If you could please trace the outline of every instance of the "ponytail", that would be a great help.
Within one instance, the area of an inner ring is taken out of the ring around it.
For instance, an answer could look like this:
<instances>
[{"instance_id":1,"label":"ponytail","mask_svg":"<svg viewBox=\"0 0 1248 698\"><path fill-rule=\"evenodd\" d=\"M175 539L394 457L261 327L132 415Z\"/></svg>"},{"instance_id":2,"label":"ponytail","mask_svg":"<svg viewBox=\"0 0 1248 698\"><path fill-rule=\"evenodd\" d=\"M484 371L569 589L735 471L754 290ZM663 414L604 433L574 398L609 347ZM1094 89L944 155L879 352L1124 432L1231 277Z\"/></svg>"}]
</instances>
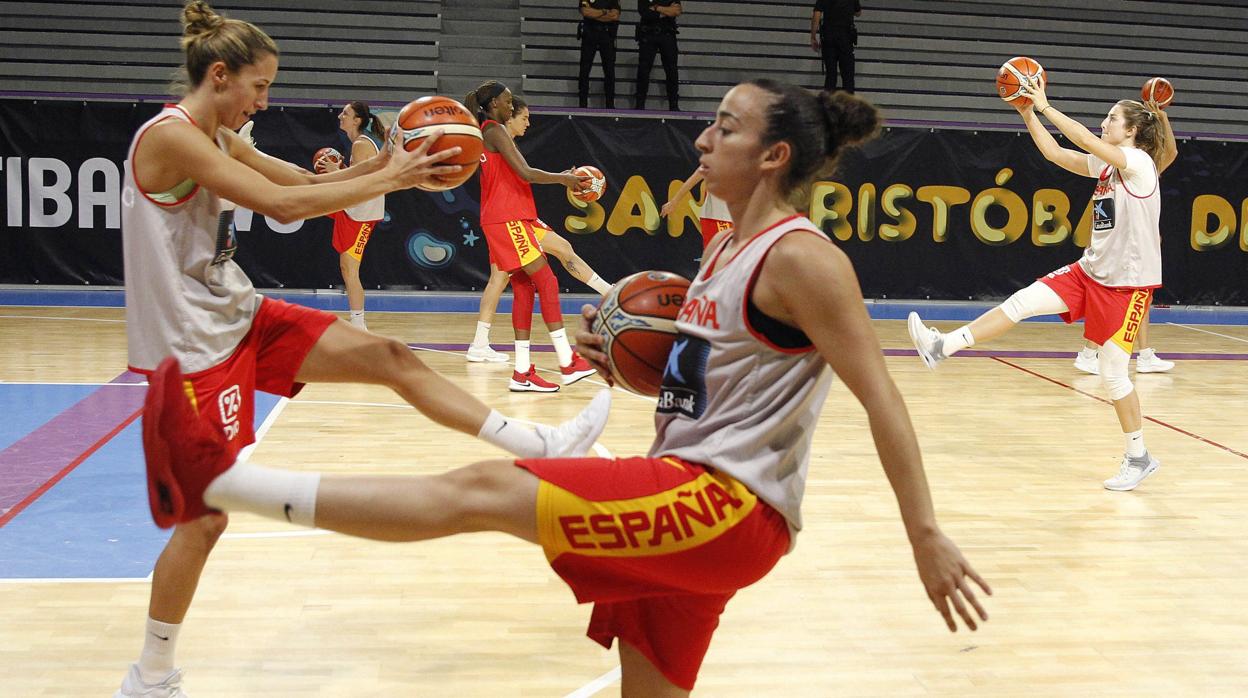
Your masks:
<instances>
[{"instance_id":1,"label":"ponytail","mask_svg":"<svg viewBox=\"0 0 1248 698\"><path fill-rule=\"evenodd\" d=\"M1155 164L1159 164L1163 149L1163 138L1158 116L1143 103L1133 100L1121 100L1116 104L1121 108L1125 124L1129 128L1135 128L1136 132L1134 142L1136 146L1147 153L1153 160Z\"/></svg>"},{"instance_id":2,"label":"ponytail","mask_svg":"<svg viewBox=\"0 0 1248 698\"><path fill-rule=\"evenodd\" d=\"M361 119L361 132L367 132L373 135L383 145L386 139L386 134L377 115L372 113L370 108L367 102L357 100L349 103L356 116Z\"/></svg>"}]
</instances>

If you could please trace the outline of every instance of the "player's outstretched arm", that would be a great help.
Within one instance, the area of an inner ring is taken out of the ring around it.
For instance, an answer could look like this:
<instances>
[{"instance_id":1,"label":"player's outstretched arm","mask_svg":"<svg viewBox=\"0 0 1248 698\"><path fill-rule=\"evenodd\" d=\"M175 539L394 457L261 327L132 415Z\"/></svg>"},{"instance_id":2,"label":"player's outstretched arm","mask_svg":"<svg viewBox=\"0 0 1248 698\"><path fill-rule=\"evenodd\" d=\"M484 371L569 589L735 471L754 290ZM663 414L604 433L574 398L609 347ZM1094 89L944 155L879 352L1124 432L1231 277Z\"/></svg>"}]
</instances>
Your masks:
<instances>
[{"instance_id":1,"label":"player's outstretched arm","mask_svg":"<svg viewBox=\"0 0 1248 698\"><path fill-rule=\"evenodd\" d=\"M853 268L845 254L820 235L793 233L778 242L765 261L753 294L754 303L765 313L804 332L866 410L879 457L897 499L922 583L928 596L951 630L956 632L955 612L972 631L977 628L976 614L982 621L989 617L970 586L972 580L990 595L990 587L969 565L955 544L939 530L917 442L903 399L887 371L879 342L870 322Z\"/></svg>"}]
</instances>

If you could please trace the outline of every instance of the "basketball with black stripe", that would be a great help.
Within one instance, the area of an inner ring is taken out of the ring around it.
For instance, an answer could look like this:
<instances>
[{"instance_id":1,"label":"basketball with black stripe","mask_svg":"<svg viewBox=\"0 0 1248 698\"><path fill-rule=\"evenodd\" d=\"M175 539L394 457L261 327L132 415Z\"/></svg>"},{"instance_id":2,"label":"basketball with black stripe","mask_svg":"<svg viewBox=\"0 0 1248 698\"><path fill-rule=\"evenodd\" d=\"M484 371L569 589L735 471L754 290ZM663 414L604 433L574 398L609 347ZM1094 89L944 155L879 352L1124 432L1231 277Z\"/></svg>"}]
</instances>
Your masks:
<instances>
[{"instance_id":1,"label":"basketball with black stripe","mask_svg":"<svg viewBox=\"0 0 1248 698\"><path fill-rule=\"evenodd\" d=\"M467 108L453 98L442 96L428 96L409 102L400 112L391 130L390 138L394 143L402 145L407 151L416 150L433 129L440 129L443 133L428 152L433 153L458 146L462 149L461 153L440 163L444 165L461 165L461 171L452 175L436 176L438 183L420 188L431 191L445 191L461 185L474 174L479 164L484 146L479 124Z\"/></svg>"},{"instance_id":2,"label":"basketball with black stripe","mask_svg":"<svg viewBox=\"0 0 1248 698\"><path fill-rule=\"evenodd\" d=\"M1017 101L1021 104L1026 105L1031 103L1031 99L1027 97L1023 86L1029 84L1037 84L1043 89L1047 84L1047 77L1044 69L1036 60L1026 57L1015 57L1004 63L997 72L996 85L1000 97L1007 102Z\"/></svg>"},{"instance_id":3,"label":"basketball with black stripe","mask_svg":"<svg viewBox=\"0 0 1248 698\"><path fill-rule=\"evenodd\" d=\"M690 285L688 280L678 275L663 271L643 271L628 276L616 283L600 303L592 330L605 338L604 349L612 375L620 386L634 393L653 397L658 395L667 361L677 335L676 322Z\"/></svg>"}]
</instances>

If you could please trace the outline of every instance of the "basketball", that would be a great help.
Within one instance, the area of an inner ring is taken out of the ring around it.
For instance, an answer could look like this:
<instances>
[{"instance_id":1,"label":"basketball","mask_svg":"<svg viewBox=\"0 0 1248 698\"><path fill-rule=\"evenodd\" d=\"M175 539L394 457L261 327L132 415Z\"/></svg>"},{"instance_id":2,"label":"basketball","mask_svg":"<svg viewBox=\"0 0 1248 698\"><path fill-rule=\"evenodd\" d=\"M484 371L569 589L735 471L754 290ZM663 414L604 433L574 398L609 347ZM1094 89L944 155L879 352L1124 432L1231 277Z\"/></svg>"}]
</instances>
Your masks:
<instances>
[{"instance_id":1,"label":"basketball","mask_svg":"<svg viewBox=\"0 0 1248 698\"><path fill-rule=\"evenodd\" d=\"M996 78L996 85L999 97L1008 102L1018 101L1023 105L1031 104L1030 100L1023 89L1023 85L1035 80L1043 88L1047 83L1047 76L1042 66L1033 59L1025 57L1015 57L1003 64L998 71Z\"/></svg>"},{"instance_id":2,"label":"basketball","mask_svg":"<svg viewBox=\"0 0 1248 698\"><path fill-rule=\"evenodd\" d=\"M1141 93L1141 99L1146 104L1151 101L1155 101L1157 107L1164 110L1171 102L1174 96L1174 89L1171 83L1167 79L1160 77L1153 77L1147 81L1142 88Z\"/></svg>"},{"instance_id":3,"label":"basketball","mask_svg":"<svg viewBox=\"0 0 1248 698\"><path fill-rule=\"evenodd\" d=\"M316 151L312 160L314 171L319 174L327 171L321 162L323 158L333 162L341 167L343 161L343 157L340 152L331 147L325 147Z\"/></svg>"},{"instance_id":4,"label":"basketball","mask_svg":"<svg viewBox=\"0 0 1248 698\"><path fill-rule=\"evenodd\" d=\"M600 304L591 330L605 338L604 348L611 374L621 387L638 394L653 397L658 396L669 354L677 335L675 324L691 282L678 275L661 271L642 271L628 276L616 283Z\"/></svg>"},{"instance_id":5,"label":"basketball","mask_svg":"<svg viewBox=\"0 0 1248 698\"><path fill-rule=\"evenodd\" d=\"M441 161L440 165L460 165L464 169L453 175L435 177L438 183L420 187L428 191L446 191L461 185L473 175L479 165L484 146L481 130L474 116L458 101L444 96L428 96L409 102L400 112L391 130L391 140L411 152L420 146L430 131L437 128L444 132L428 152L431 154L457 146L463 149L457 156Z\"/></svg>"},{"instance_id":6,"label":"basketball","mask_svg":"<svg viewBox=\"0 0 1248 698\"><path fill-rule=\"evenodd\" d=\"M598 200L605 191L606 185L605 175L596 167L587 165L576 168L573 173L579 176L588 176L592 178L588 188L581 190L572 190L572 195L577 199L584 202L592 202Z\"/></svg>"}]
</instances>

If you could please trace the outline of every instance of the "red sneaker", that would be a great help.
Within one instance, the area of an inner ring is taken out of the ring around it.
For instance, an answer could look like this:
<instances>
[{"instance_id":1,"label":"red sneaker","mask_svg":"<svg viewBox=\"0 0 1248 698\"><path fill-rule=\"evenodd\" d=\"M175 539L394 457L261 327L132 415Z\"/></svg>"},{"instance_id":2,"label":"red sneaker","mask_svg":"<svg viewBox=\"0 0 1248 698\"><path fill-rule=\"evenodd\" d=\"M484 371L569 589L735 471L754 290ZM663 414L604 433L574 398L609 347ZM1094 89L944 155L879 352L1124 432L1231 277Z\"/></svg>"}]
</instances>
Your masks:
<instances>
[{"instance_id":1,"label":"red sneaker","mask_svg":"<svg viewBox=\"0 0 1248 698\"><path fill-rule=\"evenodd\" d=\"M509 384L509 390L513 392L554 392L559 390L559 386L544 379L536 373L535 365L531 364L527 372L514 371Z\"/></svg>"},{"instance_id":2,"label":"red sneaker","mask_svg":"<svg viewBox=\"0 0 1248 698\"><path fill-rule=\"evenodd\" d=\"M561 367L562 379L563 385L570 385L595 373L595 369L590 366L587 361L574 351L572 354L572 359L569 365Z\"/></svg>"},{"instance_id":3,"label":"red sneaker","mask_svg":"<svg viewBox=\"0 0 1248 698\"><path fill-rule=\"evenodd\" d=\"M162 362L149 378L142 420L143 443L147 472L149 504L154 521L161 528L168 528L176 524L190 521L213 512L203 501L203 492L217 476L233 465L233 458L227 449L225 437L219 426L199 418L186 395L179 363L170 356Z\"/></svg>"}]
</instances>

